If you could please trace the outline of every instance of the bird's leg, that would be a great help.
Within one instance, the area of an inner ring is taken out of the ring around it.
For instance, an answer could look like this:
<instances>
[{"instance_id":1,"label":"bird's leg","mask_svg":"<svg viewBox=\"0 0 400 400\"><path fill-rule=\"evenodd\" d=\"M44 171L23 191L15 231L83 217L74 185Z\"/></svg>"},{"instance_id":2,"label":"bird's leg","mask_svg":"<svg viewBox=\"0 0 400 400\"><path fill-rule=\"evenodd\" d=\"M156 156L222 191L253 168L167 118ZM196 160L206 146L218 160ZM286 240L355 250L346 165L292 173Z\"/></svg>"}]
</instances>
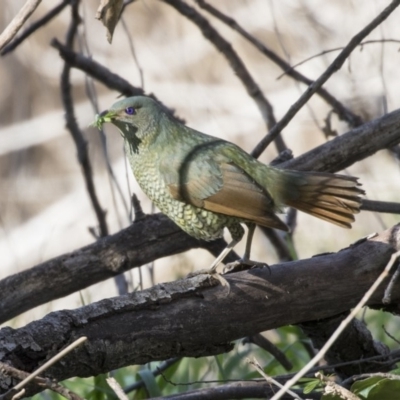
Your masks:
<instances>
[{"instance_id":1,"label":"bird's leg","mask_svg":"<svg viewBox=\"0 0 400 400\"><path fill-rule=\"evenodd\" d=\"M232 239L227 246L218 256L214 261L208 271L208 273L212 274L215 273L217 267L233 249L239 241L234 239Z\"/></svg>"},{"instance_id":2,"label":"bird's leg","mask_svg":"<svg viewBox=\"0 0 400 400\"><path fill-rule=\"evenodd\" d=\"M229 283L216 271L218 266L232 250L236 245L242 238L244 234L244 230L242 226L238 222L234 222L229 226L227 226L232 236L232 239L227 246L218 256L211 265L210 269L204 269L195 271L189 274L188 273L188 277L196 276L202 274L208 274L213 276L220 281L221 285L228 287L228 295L230 291Z\"/></svg>"},{"instance_id":3,"label":"bird's leg","mask_svg":"<svg viewBox=\"0 0 400 400\"><path fill-rule=\"evenodd\" d=\"M234 239L232 239L229 243L213 262L210 267L209 269L203 269L192 272L188 274L188 277L191 277L196 276L201 274L218 275L219 275L216 271L216 270L218 266L232 250L236 245L239 241Z\"/></svg>"},{"instance_id":4,"label":"bird's leg","mask_svg":"<svg viewBox=\"0 0 400 400\"><path fill-rule=\"evenodd\" d=\"M242 258L242 261L250 259L251 247L254 234L256 225L253 223L251 224L247 224L248 229L248 233L246 243L245 252Z\"/></svg>"},{"instance_id":5,"label":"bird's leg","mask_svg":"<svg viewBox=\"0 0 400 400\"><path fill-rule=\"evenodd\" d=\"M254 234L256 226L254 223L247 223L248 231L245 250L244 254L242 258L236 261L230 263L225 266L224 272L231 272L244 269L246 269L242 267L244 266L248 268L259 267L267 267L269 266L265 263L254 261L250 259L251 247Z\"/></svg>"}]
</instances>

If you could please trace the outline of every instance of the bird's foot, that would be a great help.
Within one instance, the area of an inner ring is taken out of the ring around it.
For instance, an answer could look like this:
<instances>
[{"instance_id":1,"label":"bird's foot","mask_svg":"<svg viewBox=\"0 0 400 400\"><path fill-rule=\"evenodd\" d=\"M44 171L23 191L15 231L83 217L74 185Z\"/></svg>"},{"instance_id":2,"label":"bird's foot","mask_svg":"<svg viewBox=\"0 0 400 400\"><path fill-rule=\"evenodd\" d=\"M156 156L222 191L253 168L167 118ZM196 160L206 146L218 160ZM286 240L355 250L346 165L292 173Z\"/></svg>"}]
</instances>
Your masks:
<instances>
[{"instance_id":1,"label":"bird's foot","mask_svg":"<svg viewBox=\"0 0 400 400\"><path fill-rule=\"evenodd\" d=\"M270 272L270 268L269 265L263 262L259 262L251 260L247 258L242 258L240 259L235 261L227 264L226 265L223 271L227 274L255 268L267 268Z\"/></svg>"},{"instance_id":2,"label":"bird's foot","mask_svg":"<svg viewBox=\"0 0 400 400\"><path fill-rule=\"evenodd\" d=\"M209 275L218 280L222 286L227 286L230 290L230 286L226 279L220 274L216 271L216 268L211 267L213 268L206 269L202 269L195 271L192 272L187 275L187 278L191 278L200 275Z\"/></svg>"}]
</instances>

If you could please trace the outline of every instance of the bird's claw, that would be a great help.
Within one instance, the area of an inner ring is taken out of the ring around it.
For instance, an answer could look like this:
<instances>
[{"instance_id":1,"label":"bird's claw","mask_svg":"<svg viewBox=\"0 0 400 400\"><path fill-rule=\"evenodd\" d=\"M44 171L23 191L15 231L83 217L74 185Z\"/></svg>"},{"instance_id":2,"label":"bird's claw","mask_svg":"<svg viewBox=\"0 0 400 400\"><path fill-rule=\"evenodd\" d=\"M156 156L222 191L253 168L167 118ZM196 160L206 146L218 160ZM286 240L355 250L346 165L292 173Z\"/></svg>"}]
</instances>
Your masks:
<instances>
[{"instance_id":1,"label":"bird's claw","mask_svg":"<svg viewBox=\"0 0 400 400\"><path fill-rule=\"evenodd\" d=\"M269 272L271 270L270 269L269 265L263 262L259 262L247 259L240 259L233 262L226 264L226 265L223 271L227 274L227 273L231 273L238 272L250 269L259 268L268 268Z\"/></svg>"},{"instance_id":2,"label":"bird's claw","mask_svg":"<svg viewBox=\"0 0 400 400\"><path fill-rule=\"evenodd\" d=\"M220 282L221 286L229 288L228 289L228 295L230 292L230 285L226 279L220 274L215 270L213 268L209 269L202 269L195 271L192 272L187 275L187 278L192 278L199 275L208 275L214 278Z\"/></svg>"}]
</instances>

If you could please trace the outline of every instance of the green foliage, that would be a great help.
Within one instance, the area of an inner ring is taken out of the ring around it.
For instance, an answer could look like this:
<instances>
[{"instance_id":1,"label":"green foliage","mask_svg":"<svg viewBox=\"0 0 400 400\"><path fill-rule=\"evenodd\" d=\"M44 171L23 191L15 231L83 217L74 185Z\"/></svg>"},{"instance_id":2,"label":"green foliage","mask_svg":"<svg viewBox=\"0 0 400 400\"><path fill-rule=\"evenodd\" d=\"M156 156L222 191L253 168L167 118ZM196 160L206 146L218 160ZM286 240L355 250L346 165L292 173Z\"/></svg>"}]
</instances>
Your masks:
<instances>
[{"instance_id":1,"label":"green foliage","mask_svg":"<svg viewBox=\"0 0 400 400\"><path fill-rule=\"evenodd\" d=\"M304 384L303 389L303 393L306 394L310 393L322 387L321 381L319 379L315 378L301 378L299 382L299 383Z\"/></svg>"},{"instance_id":2,"label":"green foliage","mask_svg":"<svg viewBox=\"0 0 400 400\"><path fill-rule=\"evenodd\" d=\"M214 356L195 359L191 358L184 358L173 364L160 375L154 378L153 372L160 363L154 362L141 366L133 366L120 369L111 373L123 389L139 381L145 382L143 387L128 394L130 399L146 399L151 397L182 393L187 391L236 380L242 380L261 379L260 374L247 362L248 358L255 358L269 377L288 373L274 357L254 344L242 344L242 341L237 341L234 350L229 353ZM268 338L283 352L293 365L292 371L298 371L311 358L308 350L310 341L297 326L286 326L268 333ZM363 400L389 400L396 399L400 390L400 381L389 377L373 377L364 380L355 382L350 390ZM116 399L115 395L106 382L106 374L93 378L82 379L78 378L65 381L64 385L82 397L92 400ZM389 332L396 332L390 328L390 314L379 312L368 313L366 317L370 329L375 320L377 323L372 327L377 332L382 331L381 325L385 324ZM322 390L323 386L318 378L303 378L299 383L305 394ZM34 400L60 400L64 398L52 392L48 392L34 396ZM338 396L330 395L323 395L322 400L338 400ZM381 337L382 341L393 342L383 331ZM390 374L400 374L400 370L395 370Z\"/></svg>"},{"instance_id":3,"label":"green foliage","mask_svg":"<svg viewBox=\"0 0 400 400\"><path fill-rule=\"evenodd\" d=\"M352 385L351 390L354 393L358 396L363 400L393 400L399 398L400 390L400 377L397 379L390 378L383 376L372 376L372 377L356 382Z\"/></svg>"}]
</instances>

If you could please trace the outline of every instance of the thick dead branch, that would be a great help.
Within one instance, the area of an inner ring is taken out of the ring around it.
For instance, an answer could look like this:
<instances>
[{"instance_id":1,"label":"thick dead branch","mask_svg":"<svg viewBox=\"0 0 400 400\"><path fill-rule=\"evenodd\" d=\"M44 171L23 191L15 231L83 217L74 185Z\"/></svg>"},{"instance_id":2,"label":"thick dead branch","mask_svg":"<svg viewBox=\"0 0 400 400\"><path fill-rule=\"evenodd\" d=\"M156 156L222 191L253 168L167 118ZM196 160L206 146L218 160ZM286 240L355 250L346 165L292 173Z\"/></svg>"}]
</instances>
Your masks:
<instances>
[{"instance_id":1,"label":"thick dead branch","mask_svg":"<svg viewBox=\"0 0 400 400\"><path fill-rule=\"evenodd\" d=\"M342 335L341 335L324 358L331 365L346 361L373 357L380 354L389 354L390 350L386 346L379 342L374 340L367 327L363 323L358 320L353 320L346 328ZM305 333L312 341L315 347L319 349L323 346L348 313L346 313L334 316L334 317L317 321L312 321L300 324L300 326ZM354 364L344 366L335 368L335 371L340 377L345 378L358 373L360 365ZM377 371L377 367L381 371L389 371L394 367L390 365L384 365L373 361L362 366L364 371Z\"/></svg>"},{"instance_id":2,"label":"thick dead branch","mask_svg":"<svg viewBox=\"0 0 400 400\"><path fill-rule=\"evenodd\" d=\"M313 149L295 158L277 165L281 168L303 170L324 171L335 172L347 168L356 162L366 158L383 149L392 147L400 142L400 110L396 110L392 112L367 123L333 139L328 142Z\"/></svg>"},{"instance_id":3,"label":"thick dead branch","mask_svg":"<svg viewBox=\"0 0 400 400\"><path fill-rule=\"evenodd\" d=\"M115 276L135 267L143 265L162 257L179 253L194 248L202 247L207 248L216 256L226 245L225 241L204 242L196 240L185 233L163 214L157 214L143 217L132 225L116 234L103 238L88 246L52 259L20 273L8 277L0 281L0 321L4 322L36 306L85 288L95 283ZM236 259L234 254L231 261Z\"/></svg>"},{"instance_id":4,"label":"thick dead branch","mask_svg":"<svg viewBox=\"0 0 400 400\"><path fill-rule=\"evenodd\" d=\"M270 382L263 381L248 381L238 382L206 388L193 390L183 393L160 397L155 398L151 398L151 400L159 400L163 399L168 400L226 400L252 398L268 399L277 391ZM307 393L307 399L320 399L320 393ZM290 394L286 394L281 397L282 400L293 400L293 396ZM303 391L300 390L294 390L294 392L301 396Z\"/></svg>"},{"instance_id":5,"label":"thick dead branch","mask_svg":"<svg viewBox=\"0 0 400 400\"><path fill-rule=\"evenodd\" d=\"M36 306L64 296L121 273L129 269L143 265L156 259L198 247L208 248L214 255L219 252L223 242L200 242L186 235L166 217L159 215L144 218L125 230L86 247L50 260L30 269L6 278L0 282L0 323ZM296 158L280 164L282 168L336 172L378 151L400 142L400 109L348 132ZM283 249L280 257L288 253ZM226 260L233 261L235 258Z\"/></svg>"},{"instance_id":6,"label":"thick dead branch","mask_svg":"<svg viewBox=\"0 0 400 400\"><path fill-rule=\"evenodd\" d=\"M17 368L35 369L69 343L81 336L88 336L88 341L46 372L45 376L61 380L74 376L91 376L127 365L184 356L196 357L217 354L231 349L233 340L276 327L334 316L353 307L384 268L390 257L400 246L400 224L371 239L362 241L336 253L271 266L271 273L265 268L251 270L225 276L230 285L230 293L207 275L158 285L147 290L101 301L78 309L54 312L20 329L4 328L0 331L0 361ZM371 298L369 304L382 307L384 283ZM3 392L16 383L8 379L0 382L0 387ZM400 300L400 287L398 283L392 300L396 305Z\"/></svg>"}]
</instances>

